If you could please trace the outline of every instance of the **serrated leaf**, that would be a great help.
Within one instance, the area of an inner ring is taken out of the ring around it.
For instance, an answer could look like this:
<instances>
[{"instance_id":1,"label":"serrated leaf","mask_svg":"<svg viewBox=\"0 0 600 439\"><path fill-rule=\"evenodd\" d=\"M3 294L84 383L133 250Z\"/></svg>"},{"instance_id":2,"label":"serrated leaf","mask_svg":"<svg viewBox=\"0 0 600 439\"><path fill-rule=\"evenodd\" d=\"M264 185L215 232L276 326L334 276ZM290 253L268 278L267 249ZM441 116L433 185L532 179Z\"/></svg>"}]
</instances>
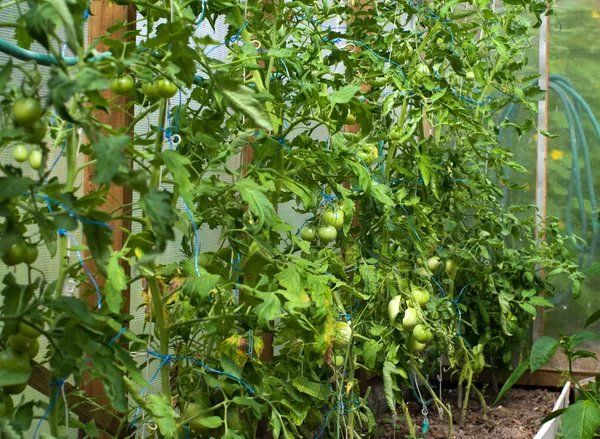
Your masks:
<instances>
[{"instance_id":1,"label":"serrated leaf","mask_svg":"<svg viewBox=\"0 0 600 439\"><path fill-rule=\"evenodd\" d=\"M92 179L95 184L108 184L120 171L119 167L126 166L127 163L124 151L131 139L127 136L101 136L98 140L92 143L93 148L96 156L97 164L94 169L94 175Z\"/></svg>"},{"instance_id":2,"label":"serrated leaf","mask_svg":"<svg viewBox=\"0 0 600 439\"><path fill-rule=\"evenodd\" d=\"M100 436L100 433L99 433L95 423L95 420L92 419L85 425L84 430L87 435L91 438L96 438Z\"/></svg>"},{"instance_id":3,"label":"serrated leaf","mask_svg":"<svg viewBox=\"0 0 600 439\"><path fill-rule=\"evenodd\" d=\"M245 406L250 407L255 418L260 419L261 417L261 411L263 406L251 398L235 396L232 401L236 404Z\"/></svg>"},{"instance_id":4,"label":"serrated leaf","mask_svg":"<svg viewBox=\"0 0 600 439\"><path fill-rule=\"evenodd\" d=\"M183 284L182 289L185 294L189 296L193 304L195 304L210 296L210 292L215 288L221 276L208 273L202 268L200 268L201 277L197 278L189 279Z\"/></svg>"},{"instance_id":5,"label":"serrated leaf","mask_svg":"<svg viewBox=\"0 0 600 439\"><path fill-rule=\"evenodd\" d=\"M173 225L174 219L173 210L171 207L171 197L169 193L157 189L153 189L142 196L141 201L142 206L152 226L152 231L156 239L156 244L159 251L165 251L167 241L174 239Z\"/></svg>"},{"instance_id":6,"label":"serrated leaf","mask_svg":"<svg viewBox=\"0 0 600 439\"><path fill-rule=\"evenodd\" d=\"M597 402L589 400L581 400L570 406L563 412L561 419L561 433L565 438L572 439L592 439L595 435L597 427L600 426L600 408Z\"/></svg>"},{"instance_id":7,"label":"serrated leaf","mask_svg":"<svg viewBox=\"0 0 600 439\"><path fill-rule=\"evenodd\" d=\"M521 377L524 373L530 366L530 360L525 360L516 368L514 370L510 376L506 381L493 404L494 405L502 399L502 398L512 387Z\"/></svg>"},{"instance_id":8,"label":"serrated leaf","mask_svg":"<svg viewBox=\"0 0 600 439\"><path fill-rule=\"evenodd\" d=\"M363 345L363 352L364 366L368 369L374 369L378 352L380 351L383 345L382 345L377 342L373 340L368 340Z\"/></svg>"},{"instance_id":9,"label":"serrated leaf","mask_svg":"<svg viewBox=\"0 0 600 439\"><path fill-rule=\"evenodd\" d=\"M265 227L269 227L271 223L272 218L276 213L274 208L271 202L257 184L251 180L246 179L239 182L238 186L240 191L241 196L256 220L256 224L251 231L259 232Z\"/></svg>"},{"instance_id":10,"label":"serrated leaf","mask_svg":"<svg viewBox=\"0 0 600 439\"><path fill-rule=\"evenodd\" d=\"M270 118L263 105L256 97L255 92L246 86L234 81L216 77L215 84L228 101L230 105L244 114L260 127L271 132L273 128Z\"/></svg>"},{"instance_id":11,"label":"serrated leaf","mask_svg":"<svg viewBox=\"0 0 600 439\"><path fill-rule=\"evenodd\" d=\"M530 356L531 370L532 373L544 366L549 362L560 345L559 342L552 338L547 336L543 336L537 340L532 347Z\"/></svg>"},{"instance_id":12,"label":"serrated leaf","mask_svg":"<svg viewBox=\"0 0 600 439\"><path fill-rule=\"evenodd\" d=\"M393 390L395 383L395 378L392 376L398 374L398 371L396 365L389 361L385 361L383 365L383 375L384 393L387 404L391 412L394 413L396 412L396 402Z\"/></svg>"},{"instance_id":13,"label":"serrated leaf","mask_svg":"<svg viewBox=\"0 0 600 439\"><path fill-rule=\"evenodd\" d=\"M177 186L179 193L183 200L189 207L193 206L193 199L191 195L192 185L190 181L190 174L186 167L190 164L190 160L176 151L170 150L166 150L160 155L164 162L166 167L172 175L174 181Z\"/></svg>"},{"instance_id":14,"label":"serrated leaf","mask_svg":"<svg viewBox=\"0 0 600 439\"><path fill-rule=\"evenodd\" d=\"M253 311L258 317L258 322L261 327L269 330L271 321L276 319L280 315L281 303L276 293L261 293L256 295L262 299L262 303L254 307Z\"/></svg>"},{"instance_id":15,"label":"serrated leaf","mask_svg":"<svg viewBox=\"0 0 600 439\"><path fill-rule=\"evenodd\" d=\"M124 292L127 287L127 280L125 272L123 268L120 264L120 253L115 252L111 255L107 269L107 277L104 290L105 298L109 311L116 314L120 313L124 302L123 290Z\"/></svg>"},{"instance_id":16,"label":"serrated leaf","mask_svg":"<svg viewBox=\"0 0 600 439\"><path fill-rule=\"evenodd\" d=\"M351 99L355 97L356 93L360 90L361 86L356 84L354 85L350 85L340 88L342 89L337 90L330 94L328 94L327 98L333 105L340 104L344 104L350 102Z\"/></svg>"},{"instance_id":17,"label":"serrated leaf","mask_svg":"<svg viewBox=\"0 0 600 439\"><path fill-rule=\"evenodd\" d=\"M419 160L419 171L425 185L428 186L431 177L432 165L433 164L432 159L429 155L425 154L418 154L417 156Z\"/></svg>"},{"instance_id":18,"label":"serrated leaf","mask_svg":"<svg viewBox=\"0 0 600 439\"><path fill-rule=\"evenodd\" d=\"M304 377L297 377L291 382L292 386L299 390L301 392L308 395L322 400L326 400L327 396L322 390L322 388L319 383L313 382Z\"/></svg>"}]
</instances>

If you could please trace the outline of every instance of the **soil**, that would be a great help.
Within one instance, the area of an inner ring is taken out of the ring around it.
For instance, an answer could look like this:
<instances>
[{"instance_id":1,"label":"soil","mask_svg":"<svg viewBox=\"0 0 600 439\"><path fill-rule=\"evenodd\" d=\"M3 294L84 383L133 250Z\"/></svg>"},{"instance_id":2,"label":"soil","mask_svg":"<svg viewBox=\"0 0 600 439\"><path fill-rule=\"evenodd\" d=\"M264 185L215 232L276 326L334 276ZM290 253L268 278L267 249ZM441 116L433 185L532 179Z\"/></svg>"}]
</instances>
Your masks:
<instances>
[{"instance_id":1,"label":"soil","mask_svg":"<svg viewBox=\"0 0 600 439\"><path fill-rule=\"evenodd\" d=\"M488 415L484 416L477 396L473 395L469 404L469 410L464 425L458 425L461 412L457 404L457 389L450 389L443 393L443 402L451 404L451 409L454 419L451 439L532 439L540 427L541 420L550 413L559 395L559 391L552 391L545 389L526 389L512 388L497 406L493 407L488 406ZM416 402L409 402L409 409L419 438L432 439L446 439L448 432L448 421L447 416L440 420L437 408L432 405L429 409L429 428L427 433L422 434L423 418L420 408ZM388 416L382 416L378 421L378 431L375 437L389 439L403 439L408 436L408 430L406 422L402 420L397 422L395 435L393 420ZM490 396L485 398L488 404L492 403L494 398Z\"/></svg>"}]
</instances>

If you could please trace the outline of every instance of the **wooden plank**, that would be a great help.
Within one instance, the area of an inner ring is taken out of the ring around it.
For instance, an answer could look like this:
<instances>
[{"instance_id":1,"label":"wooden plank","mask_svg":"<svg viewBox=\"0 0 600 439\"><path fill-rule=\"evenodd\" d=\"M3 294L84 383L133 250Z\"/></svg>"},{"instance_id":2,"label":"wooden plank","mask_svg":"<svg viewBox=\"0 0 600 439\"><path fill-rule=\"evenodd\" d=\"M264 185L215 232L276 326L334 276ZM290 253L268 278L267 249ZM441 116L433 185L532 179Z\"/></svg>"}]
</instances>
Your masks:
<instances>
[{"instance_id":1,"label":"wooden plank","mask_svg":"<svg viewBox=\"0 0 600 439\"><path fill-rule=\"evenodd\" d=\"M125 7L117 6L109 0L92 0L90 7L90 16L88 22L88 44L91 44L107 34L107 29L119 22L134 22L136 17L135 7L131 6ZM126 111L127 105L127 98L122 97L113 101L114 105L109 114L99 112L96 116L100 123L110 125L113 129L129 125L132 120L131 114ZM105 205L100 208L110 212L120 206L128 206L132 200L132 194L130 190L122 186L112 185ZM100 380L91 380L87 374L81 387L89 397L96 398L102 404L108 404L106 393ZM128 234L120 229L131 230L131 222L118 220L110 223L114 227L113 240L113 249L118 251L122 248ZM86 194L95 192L98 188L92 181L94 166L85 168L83 188ZM124 313L130 313L130 292L129 287L124 293L125 302L122 311ZM98 424L99 430L104 430L101 434L100 439L108 439L109 424ZM130 206L120 210L117 214L130 215ZM88 303L93 307L96 299L91 295L87 295ZM104 51L108 48L100 43L95 48L100 51ZM130 275L130 267L123 264L126 274ZM109 91L102 94L107 98L113 99ZM102 286L104 279L97 278L98 285ZM118 38L125 30L112 36ZM83 437L83 432L79 432L79 438ZM95 268L90 263L90 269ZM128 29L135 28L131 25ZM109 418L114 419L109 413Z\"/></svg>"}]
</instances>

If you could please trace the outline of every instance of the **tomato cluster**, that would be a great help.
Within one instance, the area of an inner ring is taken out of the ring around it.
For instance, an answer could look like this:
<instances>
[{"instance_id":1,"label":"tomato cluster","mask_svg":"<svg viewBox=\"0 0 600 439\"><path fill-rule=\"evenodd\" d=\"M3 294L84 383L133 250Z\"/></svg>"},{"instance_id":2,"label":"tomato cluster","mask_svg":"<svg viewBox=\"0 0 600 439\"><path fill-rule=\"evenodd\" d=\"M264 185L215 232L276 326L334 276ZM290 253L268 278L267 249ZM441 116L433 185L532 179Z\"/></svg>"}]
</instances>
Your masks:
<instances>
[{"instance_id":1,"label":"tomato cluster","mask_svg":"<svg viewBox=\"0 0 600 439\"><path fill-rule=\"evenodd\" d=\"M307 225L301 228L300 233L301 240L312 242L318 237L320 242L324 244L328 244L336 240L339 230L343 228L345 221L345 217L343 211L336 209L327 209L318 221L314 221L315 224L321 224L317 229L314 225Z\"/></svg>"},{"instance_id":2,"label":"tomato cluster","mask_svg":"<svg viewBox=\"0 0 600 439\"><path fill-rule=\"evenodd\" d=\"M36 245L28 244L23 240L19 239L9 246L4 253L1 260L8 266L14 266L23 263L30 265L36 261L39 253Z\"/></svg>"},{"instance_id":3,"label":"tomato cluster","mask_svg":"<svg viewBox=\"0 0 600 439\"><path fill-rule=\"evenodd\" d=\"M393 326L396 325L396 320L402 309L404 309L404 314L402 320L402 330L410 334L408 340L408 345L411 350L415 352L422 352L434 336L422 316L427 305L430 299L430 293L424 288L413 286L410 290L410 297L406 301L404 296L398 295L392 298L388 304L388 315Z\"/></svg>"}]
</instances>

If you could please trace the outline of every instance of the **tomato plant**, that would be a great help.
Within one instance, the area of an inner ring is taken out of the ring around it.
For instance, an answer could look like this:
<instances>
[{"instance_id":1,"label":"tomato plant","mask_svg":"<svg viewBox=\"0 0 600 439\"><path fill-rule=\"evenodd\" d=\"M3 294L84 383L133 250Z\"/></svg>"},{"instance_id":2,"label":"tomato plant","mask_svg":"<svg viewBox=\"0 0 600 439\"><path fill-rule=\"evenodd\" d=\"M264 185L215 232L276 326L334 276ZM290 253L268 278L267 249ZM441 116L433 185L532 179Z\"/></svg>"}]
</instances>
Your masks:
<instances>
[{"instance_id":1,"label":"tomato plant","mask_svg":"<svg viewBox=\"0 0 600 439\"><path fill-rule=\"evenodd\" d=\"M49 369L54 383L44 405L52 437L63 436L65 405L59 394L67 377L79 385L87 375L102 382L108 401L105 407L124 429L130 424L164 438L206 435L230 439L253 438L264 423L274 437L311 437L317 428L326 437L369 436L376 422L359 382L359 369L380 376L390 411L402 410L412 437L417 437L402 391L412 374L440 408L452 415L421 372L426 358L435 366L447 358L449 371L458 373L467 404L473 380L487 364L506 369L527 337L527 324L553 289L538 267L570 277L576 295L582 278L564 249L566 240L552 220L540 226L529 206L504 206L498 180L509 185L504 168L522 169L498 142L496 113L514 101L531 111L522 129L531 128L539 89L514 77L527 61L522 52L530 37L526 11L536 22L547 7L545 0L506 1L500 14L481 2L414 1L349 3L200 1L153 3L119 0L118 5L136 5L144 31L128 29L137 23L117 23L100 39L109 52L84 47L82 30L87 2L74 1L54 6L33 0L17 19L17 43L26 50L34 40L50 50L64 45L79 56L66 60L54 52L43 75L37 63L6 64L0 69L1 119L5 123L0 148L30 143L29 163L36 172L0 162L0 254L4 262L0 338L0 386L6 394L25 390L40 340L48 342L38 360ZM131 332L133 316L123 309L127 290L144 301L143 330ZM215 26L224 18L228 28L224 42L198 36L197 25ZM113 128L99 116L108 111L129 122ZM23 424L0 419L0 427L22 436ZM37 254L50 254L52 269L41 270ZM284 219L291 210L305 223L300 229ZM155 373L144 375L136 359L153 364ZM106 100L102 92L109 88L128 99ZM66 165L60 174L48 159L51 153ZM121 201L115 198L115 187L132 195ZM72 284L83 290L86 302L72 294ZM347 24L335 29L323 23L339 19ZM67 30L65 39L56 35L57 22ZM43 89L50 90L43 104L35 98ZM416 27L400 29L399 17ZM537 243L535 233L549 238ZM217 59L216 48L228 54Z\"/></svg>"}]
</instances>

